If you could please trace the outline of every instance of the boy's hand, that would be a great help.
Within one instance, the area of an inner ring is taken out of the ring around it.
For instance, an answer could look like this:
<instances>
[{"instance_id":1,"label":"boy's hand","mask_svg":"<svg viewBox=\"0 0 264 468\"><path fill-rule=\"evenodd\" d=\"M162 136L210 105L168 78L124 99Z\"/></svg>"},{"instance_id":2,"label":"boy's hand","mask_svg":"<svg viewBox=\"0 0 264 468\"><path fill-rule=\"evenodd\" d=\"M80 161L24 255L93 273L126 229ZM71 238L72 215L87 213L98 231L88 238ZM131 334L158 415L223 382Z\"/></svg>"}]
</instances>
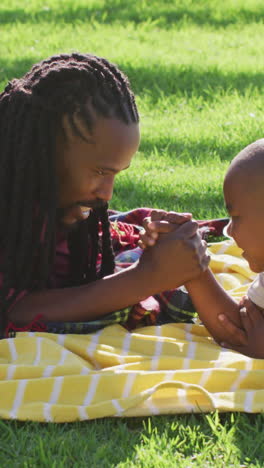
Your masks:
<instances>
[{"instance_id":1,"label":"boy's hand","mask_svg":"<svg viewBox=\"0 0 264 468\"><path fill-rule=\"evenodd\" d=\"M167 233L172 231L182 224L192 219L192 213L184 213L168 212L161 210L153 210L150 217L145 218L143 222L144 231L141 232L139 236L140 238L138 244L143 250L147 247L155 245L156 241L161 233Z\"/></svg>"},{"instance_id":2,"label":"boy's hand","mask_svg":"<svg viewBox=\"0 0 264 468\"><path fill-rule=\"evenodd\" d=\"M222 324L230 334L237 337L241 344L239 345L223 342L222 341L221 346L231 349L253 358L264 359L264 312L250 300L244 297L240 304L241 305L240 314L243 327L243 331L237 327L224 315L219 316Z\"/></svg>"}]
</instances>

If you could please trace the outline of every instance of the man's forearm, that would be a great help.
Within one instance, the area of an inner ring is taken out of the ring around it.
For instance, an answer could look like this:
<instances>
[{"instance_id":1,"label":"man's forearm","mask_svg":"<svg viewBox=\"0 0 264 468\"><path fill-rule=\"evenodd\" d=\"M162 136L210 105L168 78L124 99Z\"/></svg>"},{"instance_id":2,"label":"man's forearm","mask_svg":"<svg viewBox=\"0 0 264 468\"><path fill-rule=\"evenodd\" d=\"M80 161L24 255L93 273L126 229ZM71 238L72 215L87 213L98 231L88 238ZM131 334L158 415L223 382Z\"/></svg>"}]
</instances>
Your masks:
<instances>
[{"instance_id":1,"label":"man's forearm","mask_svg":"<svg viewBox=\"0 0 264 468\"><path fill-rule=\"evenodd\" d=\"M219 342L227 340L227 333L224 327L222 326L218 316L224 314L238 327L242 327L239 311L238 303L233 299L228 294L215 279L211 271L208 269L197 278L185 284L185 286L189 294L202 322L215 339L215 340Z\"/></svg>"},{"instance_id":2,"label":"man's forearm","mask_svg":"<svg viewBox=\"0 0 264 468\"><path fill-rule=\"evenodd\" d=\"M33 319L36 315L41 314L44 320L51 321L87 321L95 319L103 315L126 307L134 304L151 294L149 286L136 271L136 265L133 266L121 272L91 283L78 287L59 289L51 289L33 293L20 300L10 311L9 318L19 325L26 323Z\"/></svg>"},{"instance_id":3,"label":"man's forearm","mask_svg":"<svg viewBox=\"0 0 264 468\"><path fill-rule=\"evenodd\" d=\"M160 293L161 291L178 287L190 279L200 274L208 263L199 249L200 240L196 234L197 224L190 221L182 226L176 231L166 234L150 249L144 251L139 261L125 270L89 284L78 287L34 292L20 300L9 312L9 318L18 324L26 323L31 320L37 315L41 314L44 319L51 321L85 321L92 320L105 314L130 306L151 295Z\"/></svg>"}]
</instances>

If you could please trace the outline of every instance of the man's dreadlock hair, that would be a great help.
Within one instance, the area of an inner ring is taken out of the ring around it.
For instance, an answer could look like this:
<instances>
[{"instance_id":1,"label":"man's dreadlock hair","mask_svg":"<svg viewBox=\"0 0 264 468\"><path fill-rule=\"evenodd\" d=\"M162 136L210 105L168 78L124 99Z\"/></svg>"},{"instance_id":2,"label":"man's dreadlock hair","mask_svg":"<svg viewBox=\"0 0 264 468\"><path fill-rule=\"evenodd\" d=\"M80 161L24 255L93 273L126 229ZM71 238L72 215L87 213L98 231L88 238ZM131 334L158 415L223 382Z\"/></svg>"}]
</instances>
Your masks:
<instances>
[{"instance_id":1,"label":"man's dreadlock hair","mask_svg":"<svg viewBox=\"0 0 264 468\"><path fill-rule=\"evenodd\" d=\"M79 134L74 118L76 114L85 124L88 130L92 131L94 122L92 115L118 119L127 124L138 121L138 115L134 97L127 77L113 64L102 58L88 54L73 53L54 56L37 64L23 77L10 81L0 96L0 235L1 269L3 275L3 282L0 293L0 330L4 325L6 312L11 301L25 289L38 290L49 287L49 277L54 260L56 236L57 188L55 168L55 150L57 133L61 128L63 116L67 116L74 132ZM110 235L107 207L93 210L87 220L80 223L79 227L69 237L71 273L71 285L83 284L95 280L113 272L114 266L114 259ZM101 271L97 275L96 266L99 250L101 248L102 260ZM99 222L102 228L102 238L99 245ZM88 253L87 241L90 237L91 254Z\"/></svg>"}]
</instances>

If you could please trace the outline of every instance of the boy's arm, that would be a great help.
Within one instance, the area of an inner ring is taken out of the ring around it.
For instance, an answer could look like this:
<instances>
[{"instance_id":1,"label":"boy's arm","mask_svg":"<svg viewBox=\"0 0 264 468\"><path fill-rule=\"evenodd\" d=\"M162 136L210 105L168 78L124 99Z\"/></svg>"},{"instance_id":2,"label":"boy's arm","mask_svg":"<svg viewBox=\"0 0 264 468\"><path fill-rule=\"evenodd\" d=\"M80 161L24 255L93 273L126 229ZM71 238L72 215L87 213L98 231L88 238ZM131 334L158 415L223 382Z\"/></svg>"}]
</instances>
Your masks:
<instances>
[{"instance_id":1,"label":"boy's arm","mask_svg":"<svg viewBox=\"0 0 264 468\"><path fill-rule=\"evenodd\" d=\"M239 306L224 290L216 281L211 271L208 269L191 281L184 284L190 295L198 313L202 321L217 342L227 341L236 345L245 343L245 332L240 328L242 324L239 312ZM161 210L157 210L150 218L145 218L143 225L146 231L140 234L140 245L145 248L155 245L158 239L165 232L179 229L179 226L186 222L191 215L171 212L167 213ZM201 239L201 245L205 243ZM226 321L228 317L228 322L228 327ZM223 325L220 323L223 319Z\"/></svg>"},{"instance_id":2,"label":"boy's arm","mask_svg":"<svg viewBox=\"0 0 264 468\"><path fill-rule=\"evenodd\" d=\"M240 328L242 324L239 312L239 306L224 290L216 281L211 271L208 269L194 279L184 284L191 297L195 307L202 321L217 342L228 341L235 344L242 344L246 341L244 331ZM141 245L144 248L155 245L159 236L166 232L179 229L179 226L186 222L191 215L171 212L169 213L159 210L149 218L145 218L143 225L146 230L140 235ZM226 316L229 320L231 326L227 328L225 322ZM222 318L224 322L223 326L221 323ZM233 323L235 326L231 327Z\"/></svg>"},{"instance_id":3,"label":"boy's arm","mask_svg":"<svg viewBox=\"0 0 264 468\"><path fill-rule=\"evenodd\" d=\"M235 345L226 341L221 345L223 346L239 352L245 355L253 358L264 359L264 342L263 338L264 334L264 310L260 307L253 303L248 297L244 297L241 302L240 314L246 339L244 343L240 345ZM222 322L226 329L234 333L236 331L234 326L225 315L224 321Z\"/></svg>"},{"instance_id":4,"label":"boy's arm","mask_svg":"<svg viewBox=\"0 0 264 468\"><path fill-rule=\"evenodd\" d=\"M200 318L215 340L223 346L239 352L247 356L260 359L264 359L264 314L263 309L257 306L249 298L244 298L239 305L231 298L217 282L209 269L195 279L190 281L186 284L186 288L191 296Z\"/></svg>"},{"instance_id":5,"label":"boy's arm","mask_svg":"<svg viewBox=\"0 0 264 468\"><path fill-rule=\"evenodd\" d=\"M244 344L245 342L245 332L242 330L243 326L240 315L240 308L238 303L228 295L228 294L215 279L210 269L208 269L198 277L186 283L185 286L199 315L200 319L213 337L218 343L227 342L237 345ZM235 325L235 327L226 328L224 322L226 316L231 323Z\"/></svg>"}]
</instances>

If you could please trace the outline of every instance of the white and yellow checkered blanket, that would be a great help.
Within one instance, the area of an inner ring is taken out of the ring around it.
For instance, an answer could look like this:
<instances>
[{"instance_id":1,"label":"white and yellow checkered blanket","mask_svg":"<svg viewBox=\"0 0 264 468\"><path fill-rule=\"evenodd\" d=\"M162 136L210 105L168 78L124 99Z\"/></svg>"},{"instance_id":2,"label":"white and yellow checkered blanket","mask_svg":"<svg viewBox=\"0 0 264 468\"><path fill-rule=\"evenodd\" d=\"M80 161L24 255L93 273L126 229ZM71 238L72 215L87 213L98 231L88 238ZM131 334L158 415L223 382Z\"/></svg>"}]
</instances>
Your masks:
<instances>
[{"instance_id":1,"label":"white and yellow checkered blanket","mask_svg":"<svg viewBox=\"0 0 264 468\"><path fill-rule=\"evenodd\" d=\"M0 417L7 419L62 422L116 416L138 416L154 414L201 412L214 410L233 411L260 412L264 410L264 360L255 360L221 348L215 344L203 326L186 324L170 324L161 326L142 328L130 333L117 324L90 335L57 335L45 333L18 333L16 338L0 340ZM248 268L246 262L240 255L240 251L231 240L210 245L210 250L212 255L211 266L218 279L233 296L238 298L242 296L255 275Z\"/></svg>"}]
</instances>

